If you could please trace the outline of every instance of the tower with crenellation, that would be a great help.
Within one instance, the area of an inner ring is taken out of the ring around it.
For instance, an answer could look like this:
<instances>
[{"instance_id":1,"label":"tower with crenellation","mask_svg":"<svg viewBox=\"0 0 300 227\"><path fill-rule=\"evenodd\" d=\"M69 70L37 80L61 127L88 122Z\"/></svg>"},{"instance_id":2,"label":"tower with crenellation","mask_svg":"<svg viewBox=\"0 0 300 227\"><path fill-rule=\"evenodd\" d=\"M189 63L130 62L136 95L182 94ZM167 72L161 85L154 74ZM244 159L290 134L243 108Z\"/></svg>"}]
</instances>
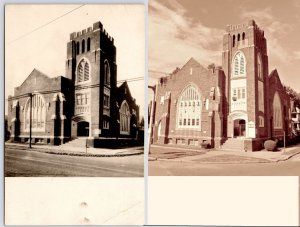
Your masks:
<instances>
[{"instance_id":1,"label":"tower with crenellation","mask_svg":"<svg viewBox=\"0 0 300 227\"><path fill-rule=\"evenodd\" d=\"M225 95L228 102L224 115L227 120L227 137L240 137L250 138L253 140L257 140L268 137L269 131L268 106L268 101L266 92L268 85L268 66L267 43L264 33L257 25L254 20L250 20L247 24L232 25L228 25L225 33L223 37L223 42L222 65L225 75L226 87Z\"/></svg>"},{"instance_id":2,"label":"tower with crenellation","mask_svg":"<svg viewBox=\"0 0 300 227\"><path fill-rule=\"evenodd\" d=\"M95 22L93 26L78 32L74 32L70 34L70 40L67 44L66 75L73 82L73 90L71 94L74 104L72 122L72 138L81 136L93 138L107 136L113 134L115 122L111 119L115 119L114 114L118 111L115 111L116 106L113 94L116 92L117 77L116 52L116 48L114 44L114 40L105 30L101 22Z\"/></svg>"}]
</instances>

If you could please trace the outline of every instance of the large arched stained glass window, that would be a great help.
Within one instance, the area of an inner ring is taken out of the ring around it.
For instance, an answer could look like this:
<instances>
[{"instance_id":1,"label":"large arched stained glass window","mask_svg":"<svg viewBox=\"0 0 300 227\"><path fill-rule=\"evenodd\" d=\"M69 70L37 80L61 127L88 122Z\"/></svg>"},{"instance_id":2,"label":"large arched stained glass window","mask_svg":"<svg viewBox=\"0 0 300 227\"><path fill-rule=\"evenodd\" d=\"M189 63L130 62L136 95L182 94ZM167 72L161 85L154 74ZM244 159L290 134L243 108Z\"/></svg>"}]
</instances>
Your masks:
<instances>
[{"instance_id":1,"label":"large arched stained glass window","mask_svg":"<svg viewBox=\"0 0 300 227\"><path fill-rule=\"evenodd\" d=\"M29 131L30 125L30 108L31 108L32 113L31 118L32 119L31 124L32 131L45 131L46 117L46 104L42 95L38 94L34 94L32 98L32 107L30 107L30 102L30 98L27 100L26 105L24 111L24 125L25 131Z\"/></svg>"},{"instance_id":2,"label":"large arched stained glass window","mask_svg":"<svg viewBox=\"0 0 300 227\"><path fill-rule=\"evenodd\" d=\"M275 129L282 129L282 110L281 101L278 92L276 91L275 95L274 93L273 106L273 125Z\"/></svg>"},{"instance_id":3,"label":"large arched stained glass window","mask_svg":"<svg viewBox=\"0 0 300 227\"><path fill-rule=\"evenodd\" d=\"M84 81L88 81L90 76L90 67L88 62L84 59L82 59L78 65L77 68L77 83L84 82Z\"/></svg>"},{"instance_id":4,"label":"large arched stained glass window","mask_svg":"<svg viewBox=\"0 0 300 227\"><path fill-rule=\"evenodd\" d=\"M233 66L232 68L234 77L235 76L245 76L246 74L246 59L243 53L239 51L240 52L237 52L233 60Z\"/></svg>"},{"instance_id":5,"label":"large arched stained glass window","mask_svg":"<svg viewBox=\"0 0 300 227\"><path fill-rule=\"evenodd\" d=\"M131 117L129 106L125 100L124 100L121 105L120 112L120 134L124 134L129 135L130 133L130 115Z\"/></svg>"},{"instance_id":6,"label":"large arched stained glass window","mask_svg":"<svg viewBox=\"0 0 300 227\"><path fill-rule=\"evenodd\" d=\"M201 115L202 105L200 92L198 90L195 85L188 85L182 92L178 100L177 107L177 128L179 129L183 129L188 128L201 130Z\"/></svg>"},{"instance_id":7,"label":"large arched stained glass window","mask_svg":"<svg viewBox=\"0 0 300 227\"><path fill-rule=\"evenodd\" d=\"M84 66L84 81L88 81L89 79L89 64L86 62Z\"/></svg>"}]
</instances>

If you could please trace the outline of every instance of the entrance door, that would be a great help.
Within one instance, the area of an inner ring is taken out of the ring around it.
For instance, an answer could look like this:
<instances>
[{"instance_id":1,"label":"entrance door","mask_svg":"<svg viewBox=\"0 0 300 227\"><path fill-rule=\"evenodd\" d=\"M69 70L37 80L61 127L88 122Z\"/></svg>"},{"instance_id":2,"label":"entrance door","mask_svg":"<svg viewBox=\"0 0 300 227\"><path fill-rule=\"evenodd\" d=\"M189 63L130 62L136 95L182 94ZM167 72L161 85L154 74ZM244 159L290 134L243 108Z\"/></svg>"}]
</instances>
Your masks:
<instances>
[{"instance_id":1,"label":"entrance door","mask_svg":"<svg viewBox=\"0 0 300 227\"><path fill-rule=\"evenodd\" d=\"M246 121L243 119L237 119L235 120L234 121L234 137L245 137L246 135Z\"/></svg>"},{"instance_id":2,"label":"entrance door","mask_svg":"<svg viewBox=\"0 0 300 227\"><path fill-rule=\"evenodd\" d=\"M83 121L79 122L77 124L77 136L80 137L88 137L89 135L89 122Z\"/></svg>"}]
</instances>

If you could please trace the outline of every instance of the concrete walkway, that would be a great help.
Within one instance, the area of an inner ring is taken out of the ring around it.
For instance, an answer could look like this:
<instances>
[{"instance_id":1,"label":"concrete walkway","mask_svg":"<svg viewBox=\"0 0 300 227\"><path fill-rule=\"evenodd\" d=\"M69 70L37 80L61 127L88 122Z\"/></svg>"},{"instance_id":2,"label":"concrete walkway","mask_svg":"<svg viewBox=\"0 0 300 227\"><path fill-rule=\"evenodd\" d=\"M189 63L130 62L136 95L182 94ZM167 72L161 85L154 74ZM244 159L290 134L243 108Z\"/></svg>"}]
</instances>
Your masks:
<instances>
[{"instance_id":1,"label":"concrete walkway","mask_svg":"<svg viewBox=\"0 0 300 227\"><path fill-rule=\"evenodd\" d=\"M175 149L171 147L160 146L154 145L156 146L151 147L151 152L149 155L149 161L161 160L163 161L186 162L208 163L212 163L216 164L219 163L225 164L256 163L263 163L284 161L300 153L300 144L283 149L282 147L279 151L273 152L264 150L255 152L251 152L224 150L203 150L179 149Z\"/></svg>"},{"instance_id":2,"label":"concrete walkway","mask_svg":"<svg viewBox=\"0 0 300 227\"><path fill-rule=\"evenodd\" d=\"M61 155L85 156L102 157L118 157L135 155L139 155L144 153L144 146L136 147L122 148L118 149L96 148L85 148L66 146L61 147L61 146L42 145L38 145L34 144L33 146L32 144L32 150L41 152L45 153ZM9 146L10 147L14 146L19 148L20 149L29 149L27 144L15 143L5 142L5 146Z\"/></svg>"}]
</instances>

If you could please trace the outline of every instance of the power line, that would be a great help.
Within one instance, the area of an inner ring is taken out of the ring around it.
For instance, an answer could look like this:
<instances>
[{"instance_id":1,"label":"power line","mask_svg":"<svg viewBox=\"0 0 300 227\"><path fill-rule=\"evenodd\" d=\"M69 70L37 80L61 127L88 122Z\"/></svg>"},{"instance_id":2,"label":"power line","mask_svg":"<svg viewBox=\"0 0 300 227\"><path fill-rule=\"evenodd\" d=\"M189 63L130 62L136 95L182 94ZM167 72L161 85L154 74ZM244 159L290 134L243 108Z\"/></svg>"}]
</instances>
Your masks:
<instances>
[{"instance_id":1,"label":"power line","mask_svg":"<svg viewBox=\"0 0 300 227\"><path fill-rule=\"evenodd\" d=\"M91 85L75 85L75 90L80 90L84 89L100 87L100 84L93 84ZM121 80L117 81L117 84L125 82L125 81L129 83L132 82L143 80L144 80L144 77L134 77L136 78L131 78L127 80ZM18 96L14 96L10 98L6 99L6 101L11 100L16 100L22 98L28 97L34 92L29 92L31 93L26 93ZM49 94L61 92L61 90L59 89L55 90L50 90L37 92L40 94Z\"/></svg>"},{"instance_id":2,"label":"power line","mask_svg":"<svg viewBox=\"0 0 300 227\"><path fill-rule=\"evenodd\" d=\"M137 81L144 80L144 77L134 77L136 78L126 79L128 80L124 79L126 80L121 80L117 81L117 84L125 82L132 82Z\"/></svg>"},{"instance_id":3,"label":"power line","mask_svg":"<svg viewBox=\"0 0 300 227\"><path fill-rule=\"evenodd\" d=\"M31 31L28 32L13 40L8 42L8 46L9 45L25 37L42 28L48 25L65 16L86 5L84 4L82 5L81 5L64 14L59 16L60 17L57 17L50 21L36 28Z\"/></svg>"},{"instance_id":4,"label":"power line","mask_svg":"<svg viewBox=\"0 0 300 227\"><path fill-rule=\"evenodd\" d=\"M170 74L165 72L154 70L149 69L148 72L159 73L164 74L168 74L166 75Z\"/></svg>"},{"instance_id":5,"label":"power line","mask_svg":"<svg viewBox=\"0 0 300 227\"><path fill-rule=\"evenodd\" d=\"M100 87L100 84L95 84L91 85L78 85L76 86L75 84L75 90L80 90L89 88L93 88ZM116 82L118 84L126 82L133 82L137 81L144 80L144 77L135 77L137 78L133 78L126 80L120 80ZM109 83L108 85L110 85Z\"/></svg>"}]
</instances>

